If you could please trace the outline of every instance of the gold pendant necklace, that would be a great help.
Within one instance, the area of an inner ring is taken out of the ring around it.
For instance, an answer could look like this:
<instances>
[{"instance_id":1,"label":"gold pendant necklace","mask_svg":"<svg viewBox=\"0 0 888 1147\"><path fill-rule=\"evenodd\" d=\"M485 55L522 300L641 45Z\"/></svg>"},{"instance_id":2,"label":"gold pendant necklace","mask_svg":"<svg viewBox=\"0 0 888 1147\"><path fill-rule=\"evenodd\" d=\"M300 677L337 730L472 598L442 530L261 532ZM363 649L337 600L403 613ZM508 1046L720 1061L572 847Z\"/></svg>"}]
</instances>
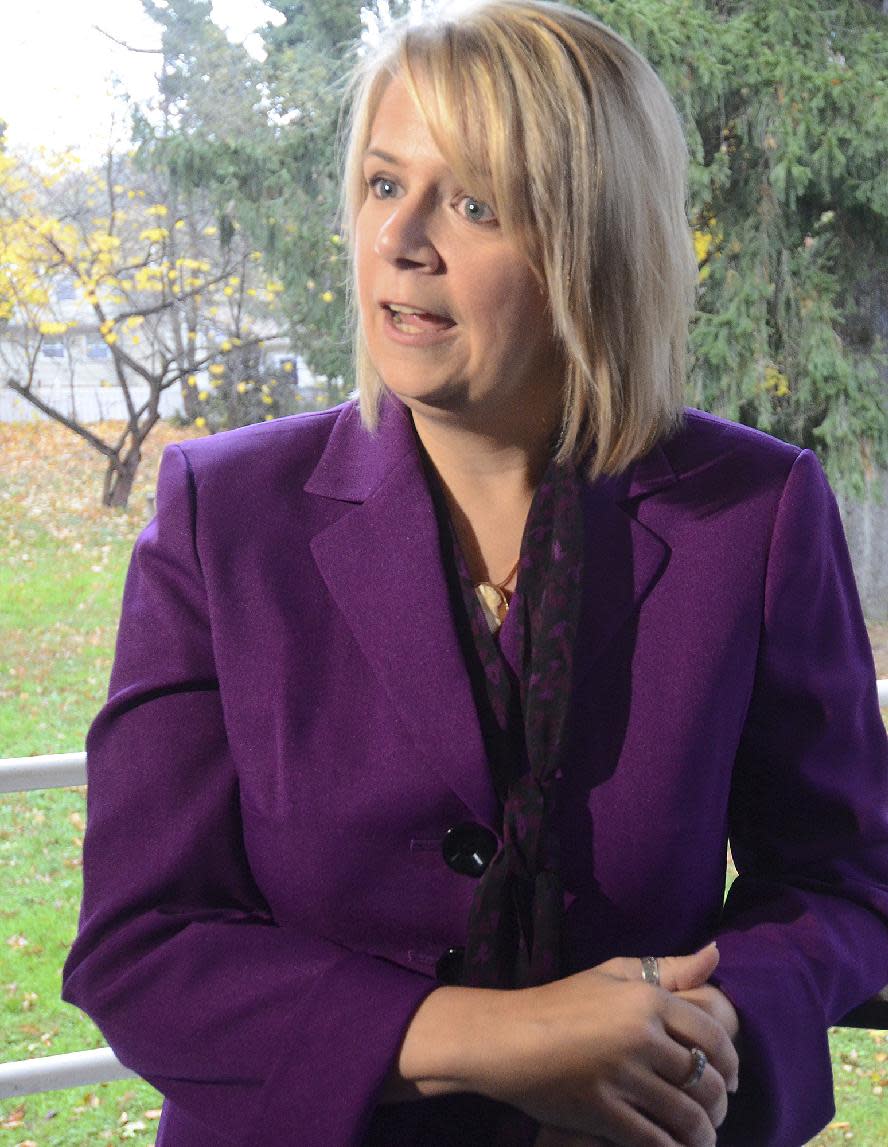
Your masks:
<instances>
[{"instance_id":1,"label":"gold pendant necklace","mask_svg":"<svg viewBox=\"0 0 888 1147\"><path fill-rule=\"evenodd\" d=\"M509 597L505 591L505 587L518 569L521 554L504 579L500 583L484 582L476 584L474 588L491 633L496 633L504 622L509 608Z\"/></svg>"}]
</instances>

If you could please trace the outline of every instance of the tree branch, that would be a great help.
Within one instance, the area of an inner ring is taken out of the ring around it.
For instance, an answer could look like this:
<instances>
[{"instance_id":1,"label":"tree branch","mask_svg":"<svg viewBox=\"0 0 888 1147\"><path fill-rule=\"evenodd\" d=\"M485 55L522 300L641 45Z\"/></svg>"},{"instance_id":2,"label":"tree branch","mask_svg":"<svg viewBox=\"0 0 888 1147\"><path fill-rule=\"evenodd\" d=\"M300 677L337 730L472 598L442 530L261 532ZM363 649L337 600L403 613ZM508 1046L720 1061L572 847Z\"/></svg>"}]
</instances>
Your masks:
<instances>
[{"instance_id":1,"label":"tree branch","mask_svg":"<svg viewBox=\"0 0 888 1147\"><path fill-rule=\"evenodd\" d=\"M116 44L131 52L138 54L144 54L163 55L163 48L153 49L145 49L135 47L115 37L97 25L92 25L92 28Z\"/></svg>"},{"instance_id":2,"label":"tree branch","mask_svg":"<svg viewBox=\"0 0 888 1147\"><path fill-rule=\"evenodd\" d=\"M170 310L179 304L203 294L208 290L218 285L228 277L230 272L226 271L211 279L207 279L200 287L190 288L186 291L170 295L154 305L139 307L126 311L119 311L115 316L115 323L122 322L131 317L140 317L144 318ZM147 265L146 261L133 268L138 270ZM119 272L117 278L123 272Z\"/></svg>"},{"instance_id":3,"label":"tree branch","mask_svg":"<svg viewBox=\"0 0 888 1147\"><path fill-rule=\"evenodd\" d=\"M7 379L6 385L49 417L61 423L67 428L84 439L105 457L114 458L116 453L114 449L83 426L46 403L31 391L30 387L24 386L15 379Z\"/></svg>"},{"instance_id":4,"label":"tree branch","mask_svg":"<svg viewBox=\"0 0 888 1147\"><path fill-rule=\"evenodd\" d=\"M129 417L131 424L135 418L135 412L133 400L129 388L128 381L121 362L122 352L115 352L116 348L112 347L112 359L119 386L123 394Z\"/></svg>"}]
</instances>

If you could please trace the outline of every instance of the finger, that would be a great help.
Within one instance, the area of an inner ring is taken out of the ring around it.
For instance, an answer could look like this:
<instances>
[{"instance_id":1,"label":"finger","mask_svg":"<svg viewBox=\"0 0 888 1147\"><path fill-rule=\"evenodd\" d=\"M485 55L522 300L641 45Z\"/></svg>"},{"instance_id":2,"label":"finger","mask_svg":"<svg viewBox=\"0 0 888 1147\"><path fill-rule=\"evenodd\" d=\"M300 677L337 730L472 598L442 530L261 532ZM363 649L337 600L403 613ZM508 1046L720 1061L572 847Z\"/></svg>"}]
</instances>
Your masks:
<instances>
[{"instance_id":1,"label":"finger","mask_svg":"<svg viewBox=\"0 0 888 1147\"><path fill-rule=\"evenodd\" d=\"M718 965L719 956L716 944L712 943L690 955L660 957L657 961L660 986L669 991L689 990L704 985ZM595 971L624 980L638 980L642 978L642 960L636 957L617 957L597 965Z\"/></svg>"},{"instance_id":2,"label":"finger","mask_svg":"<svg viewBox=\"0 0 888 1147\"><path fill-rule=\"evenodd\" d=\"M705 984L717 967L719 960L718 950L714 942L688 956L671 956L659 958L660 986L672 992L694 989Z\"/></svg>"},{"instance_id":3,"label":"finger","mask_svg":"<svg viewBox=\"0 0 888 1147\"><path fill-rule=\"evenodd\" d=\"M607 1119L607 1142L620 1147L715 1147L715 1132L704 1115L701 1126L701 1136L697 1138L676 1138L656 1113L649 1112L646 1104L639 1106L638 1096L634 1094L615 1103ZM665 1104L667 1110L672 1097L668 1097ZM671 1087L672 1096L679 1094ZM649 1079L654 1079L648 1071Z\"/></svg>"},{"instance_id":4,"label":"finger","mask_svg":"<svg viewBox=\"0 0 888 1147\"><path fill-rule=\"evenodd\" d=\"M679 1143L688 1147L716 1147L716 1128L724 1120L727 1110L726 1098L719 1098L718 1084L721 1077L708 1066L703 1076L709 1075L709 1080L701 1077L691 1093L651 1073L643 1086L639 1085L638 1105L641 1112L666 1131ZM687 1056L685 1067L689 1068L691 1056ZM722 1080L721 1092L724 1097L724 1088ZM685 1078L690 1073L686 1069Z\"/></svg>"},{"instance_id":5,"label":"finger","mask_svg":"<svg viewBox=\"0 0 888 1147\"><path fill-rule=\"evenodd\" d=\"M652 1068L669 1086L680 1091L703 1108L713 1126L718 1128L727 1116L728 1096L725 1078L708 1062L699 1078L695 1078L695 1061L690 1049L669 1039L659 1048L656 1058L651 1061Z\"/></svg>"},{"instance_id":6,"label":"finger","mask_svg":"<svg viewBox=\"0 0 888 1147\"><path fill-rule=\"evenodd\" d=\"M729 1036L736 1045L739 1034L739 1017L733 1005L725 994L712 985L705 985L699 988L676 993L679 997L701 1008L724 1027Z\"/></svg>"},{"instance_id":7,"label":"finger","mask_svg":"<svg viewBox=\"0 0 888 1147\"><path fill-rule=\"evenodd\" d=\"M629 981L636 981L642 979L642 963L639 957L616 957L595 966L594 971L598 973L608 975L620 980Z\"/></svg>"},{"instance_id":8,"label":"finger","mask_svg":"<svg viewBox=\"0 0 888 1147\"><path fill-rule=\"evenodd\" d=\"M709 1062L722 1077L729 1091L737 1090L739 1063L736 1049L725 1028L702 1009L675 995L667 995L662 1019L665 1029L672 1038L687 1049L698 1046L705 1054Z\"/></svg>"}]
</instances>

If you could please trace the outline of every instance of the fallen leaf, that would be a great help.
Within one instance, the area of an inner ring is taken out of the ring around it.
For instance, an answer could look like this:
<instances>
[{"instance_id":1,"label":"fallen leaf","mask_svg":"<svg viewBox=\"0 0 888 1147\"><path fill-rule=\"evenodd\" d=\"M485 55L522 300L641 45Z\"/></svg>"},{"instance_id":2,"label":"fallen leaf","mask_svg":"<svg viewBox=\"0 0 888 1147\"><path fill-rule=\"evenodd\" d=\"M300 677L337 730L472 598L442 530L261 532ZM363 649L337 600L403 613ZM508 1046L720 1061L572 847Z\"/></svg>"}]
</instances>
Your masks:
<instances>
[{"instance_id":1,"label":"fallen leaf","mask_svg":"<svg viewBox=\"0 0 888 1147\"><path fill-rule=\"evenodd\" d=\"M0 1124L0 1128L5 1129L14 1129L22 1125L25 1114L25 1105L21 1106L12 1110Z\"/></svg>"}]
</instances>

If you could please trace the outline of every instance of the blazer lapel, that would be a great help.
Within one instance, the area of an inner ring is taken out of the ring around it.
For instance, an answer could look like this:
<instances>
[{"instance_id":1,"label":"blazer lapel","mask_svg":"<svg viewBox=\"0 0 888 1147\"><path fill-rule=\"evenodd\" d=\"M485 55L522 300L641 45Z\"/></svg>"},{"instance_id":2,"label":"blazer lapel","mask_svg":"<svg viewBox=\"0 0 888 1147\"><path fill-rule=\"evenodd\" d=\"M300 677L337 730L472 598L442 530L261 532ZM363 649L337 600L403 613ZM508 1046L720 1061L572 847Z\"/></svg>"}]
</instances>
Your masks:
<instances>
[{"instance_id":1,"label":"blazer lapel","mask_svg":"<svg viewBox=\"0 0 888 1147\"><path fill-rule=\"evenodd\" d=\"M583 510L585 541L585 562L581 608L575 657L574 680L577 686L595 665L617 633L640 607L666 568L670 550L667 542L636 517L641 500L673 484L677 478L660 446L655 448L622 476L585 485L583 491Z\"/></svg>"},{"instance_id":2,"label":"blazer lapel","mask_svg":"<svg viewBox=\"0 0 888 1147\"><path fill-rule=\"evenodd\" d=\"M341 517L314 537L310 547L326 586L423 759L482 822L496 829L499 813L469 679L456 636L440 556L437 523L406 408L391 399L385 403L379 431L374 437L363 429L355 407L341 417L305 490L353 504Z\"/></svg>"}]
</instances>

